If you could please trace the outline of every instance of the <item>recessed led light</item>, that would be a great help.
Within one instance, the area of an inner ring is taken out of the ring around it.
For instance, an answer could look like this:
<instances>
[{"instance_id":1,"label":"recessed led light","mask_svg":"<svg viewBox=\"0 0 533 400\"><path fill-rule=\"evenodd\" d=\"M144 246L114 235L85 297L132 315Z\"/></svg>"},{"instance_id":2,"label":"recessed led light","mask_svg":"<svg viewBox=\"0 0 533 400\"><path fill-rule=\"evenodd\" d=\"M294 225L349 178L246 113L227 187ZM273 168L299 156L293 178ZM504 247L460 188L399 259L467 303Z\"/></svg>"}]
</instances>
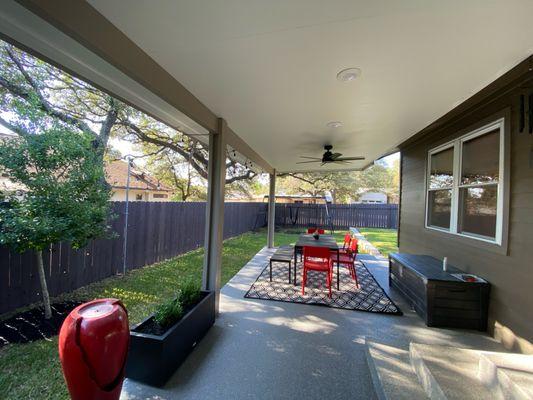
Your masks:
<instances>
[{"instance_id":1,"label":"recessed led light","mask_svg":"<svg viewBox=\"0 0 533 400\"><path fill-rule=\"evenodd\" d=\"M342 126L342 122L338 121L331 121L326 124L327 127L332 128L338 128Z\"/></svg>"},{"instance_id":2,"label":"recessed led light","mask_svg":"<svg viewBox=\"0 0 533 400\"><path fill-rule=\"evenodd\" d=\"M348 69L341 70L337 75L337 79L342 82L351 82L355 80L360 76L362 72L360 68L346 68Z\"/></svg>"}]
</instances>

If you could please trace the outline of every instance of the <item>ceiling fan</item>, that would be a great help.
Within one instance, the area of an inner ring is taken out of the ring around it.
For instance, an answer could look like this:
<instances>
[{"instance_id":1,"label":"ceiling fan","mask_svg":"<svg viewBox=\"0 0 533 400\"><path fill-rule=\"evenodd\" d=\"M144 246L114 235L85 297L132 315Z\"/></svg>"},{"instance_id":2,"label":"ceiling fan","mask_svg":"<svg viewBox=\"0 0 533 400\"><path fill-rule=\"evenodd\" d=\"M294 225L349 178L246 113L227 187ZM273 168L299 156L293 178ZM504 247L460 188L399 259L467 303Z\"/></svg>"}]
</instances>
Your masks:
<instances>
[{"instance_id":1,"label":"ceiling fan","mask_svg":"<svg viewBox=\"0 0 533 400\"><path fill-rule=\"evenodd\" d=\"M310 159L312 161L305 161L297 162L297 164L310 163L317 163L317 162L321 163L321 166L330 163L349 163L352 161L363 160L366 158L362 156L348 157L342 157L342 153L332 153L331 151L333 147L332 145L325 145L324 148L326 150L322 157L322 158L313 157L305 156L300 156L300 158Z\"/></svg>"}]
</instances>

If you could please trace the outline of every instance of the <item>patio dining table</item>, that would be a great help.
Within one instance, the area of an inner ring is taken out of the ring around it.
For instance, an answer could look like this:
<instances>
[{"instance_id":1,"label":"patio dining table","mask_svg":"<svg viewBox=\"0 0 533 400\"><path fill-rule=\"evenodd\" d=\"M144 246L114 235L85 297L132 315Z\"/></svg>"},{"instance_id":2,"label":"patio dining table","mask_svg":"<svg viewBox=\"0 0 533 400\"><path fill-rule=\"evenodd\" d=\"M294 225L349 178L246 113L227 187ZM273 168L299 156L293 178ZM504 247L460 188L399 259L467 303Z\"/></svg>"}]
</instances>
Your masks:
<instances>
[{"instance_id":1,"label":"patio dining table","mask_svg":"<svg viewBox=\"0 0 533 400\"><path fill-rule=\"evenodd\" d=\"M303 247L307 246L324 247L328 248L331 250L336 251L337 259L337 290L341 289L340 288L339 265L339 258L340 256L339 247L333 235L321 234L318 239L315 239L312 234L303 234L299 236L299 237L294 247L294 285L297 285L297 255L303 253Z\"/></svg>"}]
</instances>

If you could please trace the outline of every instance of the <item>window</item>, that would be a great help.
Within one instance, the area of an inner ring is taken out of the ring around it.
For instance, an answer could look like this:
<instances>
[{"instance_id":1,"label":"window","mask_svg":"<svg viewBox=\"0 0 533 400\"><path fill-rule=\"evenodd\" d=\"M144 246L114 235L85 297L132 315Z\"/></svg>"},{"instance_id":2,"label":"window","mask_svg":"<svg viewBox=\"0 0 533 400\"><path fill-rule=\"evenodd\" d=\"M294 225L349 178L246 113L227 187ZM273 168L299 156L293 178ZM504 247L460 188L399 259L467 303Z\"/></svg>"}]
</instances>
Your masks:
<instances>
[{"instance_id":1,"label":"window","mask_svg":"<svg viewBox=\"0 0 533 400\"><path fill-rule=\"evenodd\" d=\"M453 147L440 149L430 154L430 165L428 199L428 225L445 229L450 229L451 204L453 185Z\"/></svg>"},{"instance_id":2,"label":"window","mask_svg":"<svg viewBox=\"0 0 533 400\"><path fill-rule=\"evenodd\" d=\"M154 199L158 198L160 199L164 199L168 198L168 195L167 194L155 193L154 192L153 197Z\"/></svg>"},{"instance_id":3,"label":"window","mask_svg":"<svg viewBox=\"0 0 533 400\"><path fill-rule=\"evenodd\" d=\"M141 194L136 194L136 201L142 201L143 199L143 195Z\"/></svg>"},{"instance_id":4,"label":"window","mask_svg":"<svg viewBox=\"0 0 533 400\"><path fill-rule=\"evenodd\" d=\"M426 227L501 244L503 201L503 184L504 120L502 119L430 151L428 155L427 201Z\"/></svg>"}]
</instances>

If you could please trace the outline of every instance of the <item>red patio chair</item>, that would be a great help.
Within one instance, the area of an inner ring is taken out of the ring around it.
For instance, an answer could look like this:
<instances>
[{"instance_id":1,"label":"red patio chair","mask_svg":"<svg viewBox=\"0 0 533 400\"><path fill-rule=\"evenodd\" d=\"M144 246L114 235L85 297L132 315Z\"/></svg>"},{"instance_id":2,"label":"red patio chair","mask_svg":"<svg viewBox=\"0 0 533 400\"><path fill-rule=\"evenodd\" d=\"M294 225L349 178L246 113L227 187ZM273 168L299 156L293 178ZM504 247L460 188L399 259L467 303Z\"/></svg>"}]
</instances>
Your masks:
<instances>
[{"instance_id":1,"label":"red patio chair","mask_svg":"<svg viewBox=\"0 0 533 400\"><path fill-rule=\"evenodd\" d=\"M346 249L346 252L339 255L339 265L346 265L348 268L351 276L355 281L357 286L359 287L358 279L356 270L355 265L356 258L358 251L358 242L356 238L352 238L348 249ZM332 254L332 262L336 263L337 261L336 254L334 257Z\"/></svg>"},{"instance_id":2,"label":"red patio chair","mask_svg":"<svg viewBox=\"0 0 533 400\"><path fill-rule=\"evenodd\" d=\"M311 270L315 271L326 272L326 283L329 290L329 299L332 295L331 290L333 271L333 262L331 259L329 249L324 247L304 246L303 253L303 266L302 289L302 295L305 295L305 288L307 281L307 272Z\"/></svg>"},{"instance_id":3,"label":"red patio chair","mask_svg":"<svg viewBox=\"0 0 533 400\"><path fill-rule=\"evenodd\" d=\"M318 231L318 234L325 234L325 230L320 228L318 228L314 227L316 228L308 228L307 230L307 234L313 234Z\"/></svg>"},{"instance_id":4,"label":"red patio chair","mask_svg":"<svg viewBox=\"0 0 533 400\"><path fill-rule=\"evenodd\" d=\"M343 245L341 249L339 249L339 253L340 255L344 254L345 255L351 252L350 248L351 240L352 242L352 237L350 233L347 233L346 235L345 233ZM336 250L331 250L331 254L332 258L336 258L337 252ZM354 239L357 243L357 238L353 238Z\"/></svg>"}]
</instances>

